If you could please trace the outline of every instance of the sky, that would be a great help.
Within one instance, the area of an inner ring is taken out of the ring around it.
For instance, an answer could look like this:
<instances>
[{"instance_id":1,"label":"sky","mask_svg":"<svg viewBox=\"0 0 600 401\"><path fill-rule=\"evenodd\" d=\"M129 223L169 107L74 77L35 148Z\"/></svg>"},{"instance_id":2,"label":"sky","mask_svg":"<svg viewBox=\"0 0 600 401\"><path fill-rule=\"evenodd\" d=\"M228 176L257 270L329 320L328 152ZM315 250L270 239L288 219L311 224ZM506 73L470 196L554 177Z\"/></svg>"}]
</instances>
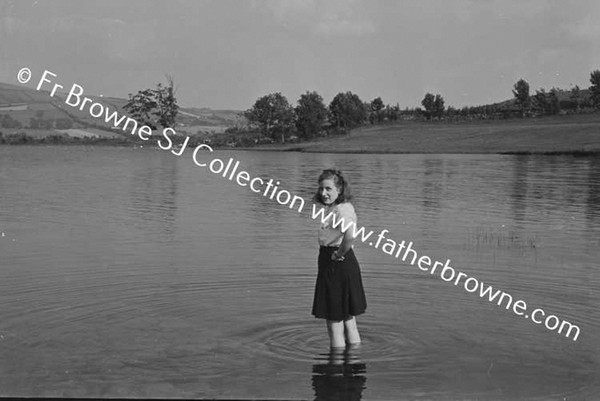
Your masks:
<instances>
[{"instance_id":1,"label":"sky","mask_svg":"<svg viewBox=\"0 0 600 401\"><path fill-rule=\"evenodd\" d=\"M351 91L367 102L379 96L387 104L418 108L426 92L443 95L447 105L458 107L491 103L511 98L513 84L521 78L529 82L531 90L555 87L570 89L574 84L588 89L590 72L600 67L600 0L477 0L367 0L236 0L197 1L169 0L0 0L0 82L20 85L15 77L21 68L28 67L33 73L32 84L45 69L57 74L56 81L69 87L74 83L83 86L86 94L122 97L165 81L166 73L175 77L179 106L247 110L260 96L279 91L293 104L307 91L317 91L328 104L337 93Z\"/></svg>"}]
</instances>

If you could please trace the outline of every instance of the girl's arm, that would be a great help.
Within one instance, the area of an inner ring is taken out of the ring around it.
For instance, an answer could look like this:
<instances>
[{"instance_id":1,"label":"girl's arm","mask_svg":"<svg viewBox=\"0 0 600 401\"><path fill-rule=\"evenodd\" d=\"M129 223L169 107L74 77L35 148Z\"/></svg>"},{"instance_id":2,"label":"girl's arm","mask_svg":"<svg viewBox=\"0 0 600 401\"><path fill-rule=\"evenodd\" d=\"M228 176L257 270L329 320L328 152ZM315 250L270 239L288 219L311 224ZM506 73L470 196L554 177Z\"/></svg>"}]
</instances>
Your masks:
<instances>
[{"instance_id":1,"label":"girl's arm","mask_svg":"<svg viewBox=\"0 0 600 401\"><path fill-rule=\"evenodd\" d=\"M352 232L350 228L344 233L344 236L338 250L335 251L332 255L332 260L343 260L343 256L351 249L354 239Z\"/></svg>"}]
</instances>

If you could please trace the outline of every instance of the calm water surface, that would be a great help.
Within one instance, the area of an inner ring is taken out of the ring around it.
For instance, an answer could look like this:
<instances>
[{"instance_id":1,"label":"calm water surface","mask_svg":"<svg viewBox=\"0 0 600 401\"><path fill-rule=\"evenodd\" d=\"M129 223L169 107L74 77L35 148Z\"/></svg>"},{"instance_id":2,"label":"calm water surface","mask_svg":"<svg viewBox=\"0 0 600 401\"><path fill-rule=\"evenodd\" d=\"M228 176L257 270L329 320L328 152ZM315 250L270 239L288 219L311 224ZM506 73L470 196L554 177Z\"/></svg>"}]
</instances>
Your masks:
<instances>
[{"instance_id":1,"label":"calm water surface","mask_svg":"<svg viewBox=\"0 0 600 401\"><path fill-rule=\"evenodd\" d=\"M344 399L535 400L584 400L600 398L600 273L600 158L479 155L345 155L241 152L216 152L213 157L237 159L250 175L278 179L281 187L308 200L301 214L195 165L189 153L179 157L165 152L145 149L74 147L1 147L0 155L0 396L248 398ZM455 268L580 327L579 340L573 341L440 279L359 242L355 247L363 272L369 310L358 319L364 345L340 354L329 354L325 323L310 316L316 269L318 223L310 218L310 200L319 171L333 164L346 172L354 188L359 224L378 232L385 228L395 240L413 241L418 253L443 261L449 258Z\"/></svg>"}]
</instances>

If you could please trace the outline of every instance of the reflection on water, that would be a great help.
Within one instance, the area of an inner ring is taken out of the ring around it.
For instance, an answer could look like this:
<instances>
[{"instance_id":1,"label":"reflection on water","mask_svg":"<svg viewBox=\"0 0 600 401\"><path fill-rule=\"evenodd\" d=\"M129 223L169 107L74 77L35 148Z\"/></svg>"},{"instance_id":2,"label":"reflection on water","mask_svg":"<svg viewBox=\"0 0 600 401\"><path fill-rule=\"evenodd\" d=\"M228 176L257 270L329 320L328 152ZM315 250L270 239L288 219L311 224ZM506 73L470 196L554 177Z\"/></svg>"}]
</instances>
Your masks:
<instances>
[{"instance_id":1,"label":"reflection on water","mask_svg":"<svg viewBox=\"0 0 600 401\"><path fill-rule=\"evenodd\" d=\"M424 178L422 188L422 203L426 213L437 214L440 210L440 204L442 197L442 187L444 178L443 171L443 161L439 159L423 159L423 170Z\"/></svg>"},{"instance_id":2,"label":"reflection on water","mask_svg":"<svg viewBox=\"0 0 600 401\"><path fill-rule=\"evenodd\" d=\"M361 400L363 391L366 387L366 364L360 361L360 347L346 347L348 348L333 349L327 354L321 354L317 360L319 362L313 365L312 385L315 393L315 401L354 400Z\"/></svg>"},{"instance_id":3,"label":"reflection on water","mask_svg":"<svg viewBox=\"0 0 600 401\"><path fill-rule=\"evenodd\" d=\"M140 219L134 219L141 222L155 221L162 231L160 234L170 237L174 234L177 205L178 168L175 160L166 158L150 158L141 165L131 166L131 172L130 181L127 190L130 195L130 210Z\"/></svg>"},{"instance_id":4,"label":"reflection on water","mask_svg":"<svg viewBox=\"0 0 600 401\"><path fill-rule=\"evenodd\" d=\"M513 165L513 176L511 196L511 203L514 221L519 225L524 222L527 206L526 202L527 194L528 156L521 156L519 155L515 157L515 161Z\"/></svg>"},{"instance_id":5,"label":"reflection on water","mask_svg":"<svg viewBox=\"0 0 600 401\"><path fill-rule=\"evenodd\" d=\"M194 165L191 158L153 150L81 147L4 147L0 152L0 396L244 398L351 399L594 399L600 392L600 321L597 265L600 255L600 163L598 158L485 155L339 155L290 153L216 152L219 158L235 157L251 175L280 180L281 187L308 200L305 212L301 214ZM365 244L356 244L370 309L358 318L363 344L359 350L323 354L329 343L324 323L310 315L317 265L317 226L308 213L320 170L333 166L343 169L352 183L359 223L376 233L385 228L392 239L412 241L418 253L440 260L451 259L453 267L580 327L581 337L575 342L387 255Z\"/></svg>"},{"instance_id":6,"label":"reflection on water","mask_svg":"<svg viewBox=\"0 0 600 401\"><path fill-rule=\"evenodd\" d=\"M587 222L591 228L600 226L600 158L594 158L590 160L588 168L588 191L586 209Z\"/></svg>"}]
</instances>

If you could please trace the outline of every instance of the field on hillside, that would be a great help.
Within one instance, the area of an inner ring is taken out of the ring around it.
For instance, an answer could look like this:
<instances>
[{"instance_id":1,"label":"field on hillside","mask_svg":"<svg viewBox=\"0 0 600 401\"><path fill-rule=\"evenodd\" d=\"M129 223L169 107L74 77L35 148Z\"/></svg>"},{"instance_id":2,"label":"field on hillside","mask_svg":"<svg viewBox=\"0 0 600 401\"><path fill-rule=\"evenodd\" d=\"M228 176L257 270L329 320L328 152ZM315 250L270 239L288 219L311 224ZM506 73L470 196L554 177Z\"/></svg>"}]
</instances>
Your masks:
<instances>
[{"instance_id":1,"label":"field on hillside","mask_svg":"<svg viewBox=\"0 0 600 401\"><path fill-rule=\"evenodd\" d=\"M583 115L569 115L552 117L455 123L441 122L404 122L392 125L379 125L362 127L345 136L326 138L312 142L290 145L264 147L264 149L294 150L312 152L353 153L525 153L600 152L600 113Z\"/></svg>"},{"instance_id":2,"label":"field on hillside","mask_svg":"<svg viewBox=\"0 0 600 401\"><path fill-rule=\"evenodd\" d=\"M4 114L19 122L23 128L32 128L32 119L43 120L49 124L46 130L55 126L54 121L59 119L70 120L73 128L99 128L107 130L111 128L111 123L105 123L105 115L95 118L89 114L89 104L82 110L77 107L72 107L65 103L68 94L57 92L52 98L49 92L4 83L0 83L0 119ZM226 128L245 123L245 119L240 111L232 110L214 110L207 108L188 108L180 107L177 119L177 125L189 133L195 134L199 131L206 132L223 132ZM95 102L100 103L107 108L109 114L115 111L121 116L127 114L123 107L128 103L128 99L109 97L100 97L85 93L82 95L90 98ZM26 110L14 110L2 111L1 106L13 105L16 104L26 105ZM37 136L43 133L39 132L32 135Z\"/></svg>"}]
</instances>

